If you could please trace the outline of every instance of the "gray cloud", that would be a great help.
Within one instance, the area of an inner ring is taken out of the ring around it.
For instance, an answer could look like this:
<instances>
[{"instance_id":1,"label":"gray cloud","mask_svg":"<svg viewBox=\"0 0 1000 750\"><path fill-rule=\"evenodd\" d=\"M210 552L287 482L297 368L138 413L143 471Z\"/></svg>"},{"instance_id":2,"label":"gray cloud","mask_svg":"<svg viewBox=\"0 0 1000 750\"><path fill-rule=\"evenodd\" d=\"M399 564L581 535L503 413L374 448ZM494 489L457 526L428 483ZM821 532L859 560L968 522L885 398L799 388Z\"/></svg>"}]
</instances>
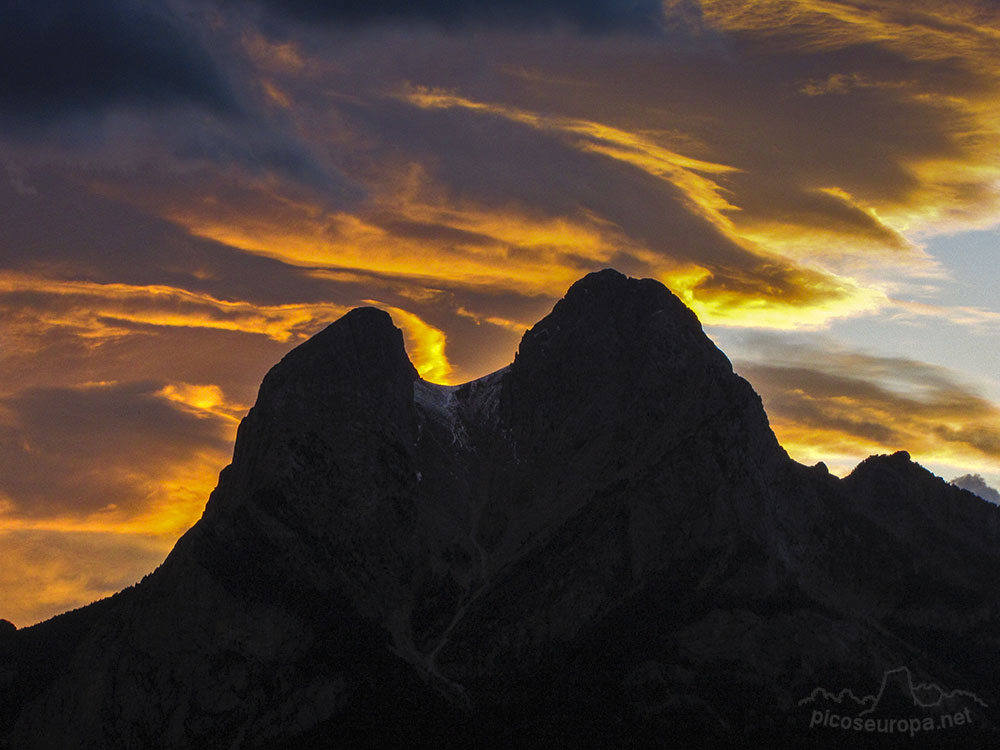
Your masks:
<instances>
[{"instance_id":1,"label":"gray cloud","mask_svg":"<svg viewBox=\"0 0 1000 750\"><path fill-rule=\"evenodd\" d=\"M156 6L131 0L12 0L5 4L0 33L0 124L28 138L38 135L38 127L62 118L85 114L118 105L150 106L190 102L218 113L234 113L238 108L232 91L196 34L171 15L165 4Z\"/></svg>"},{"instance_id":2,"label":"gray cloud","mask_svg":"<svg viewBox=\"0 0 1000 750\"><path fill-rule=\"evenodd\" d=\"M951 480L950 484L969 491L990 502L1000 505L1000 493L994 488L988 485L982 476L978 474L968 474Z\"/></svg>"},{"instance_id":3,"label":"gray cloud","mask_svg":"<svg viewBox=\"0 0 1000 750\"><path fill-rule=\"evenodd\" d=\"M653 32L662 29L664 18L660 0L370 0L364 3L353 0L256 0L274 14L307 22L321 22L351 26L378 23L404 23L423 22L451 29L473 25L491 27L526 28L550 27L560 23L571 25L589 33L602 33L614 31Z\"/></svg>"}]
</instances>

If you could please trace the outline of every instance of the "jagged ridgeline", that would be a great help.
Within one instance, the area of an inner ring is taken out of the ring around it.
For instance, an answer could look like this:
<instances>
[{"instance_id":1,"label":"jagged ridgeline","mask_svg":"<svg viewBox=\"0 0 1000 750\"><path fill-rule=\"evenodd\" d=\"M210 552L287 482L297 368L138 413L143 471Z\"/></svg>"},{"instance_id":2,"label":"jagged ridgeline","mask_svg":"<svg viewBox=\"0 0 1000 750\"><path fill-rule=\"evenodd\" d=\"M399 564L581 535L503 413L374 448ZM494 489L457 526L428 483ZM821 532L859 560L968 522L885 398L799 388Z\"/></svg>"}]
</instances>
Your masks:
<instances>
[{"instance_id":1,"label":"jagged ridgeline","mask_svg":"<svg viewBox=\"0 0 1000 750\"><path fill-rule=\"evenodd\" d=\"M267 374L203 516L153 574L115 597L21 631L0 630L0 731L9 748L476 747L684 747L725 741L864 746L901 737L840 727L838 690L864 697L905 667L906 689L882 692L925 699L883 703L889 719L935 721L934 744L995 741L1000 594L993 575L1000 565L998 509L932 475L902 454L869 458L844 480L792 461L774 438L759 398L703 332L695 315L659 283L606 270L581 279L523 339L511 366L460 387L421 381L388 314L368 307L354 310L291 352ZM969 720L956 728L942 722L968 709Z\"/></svg>"}]
</instances>

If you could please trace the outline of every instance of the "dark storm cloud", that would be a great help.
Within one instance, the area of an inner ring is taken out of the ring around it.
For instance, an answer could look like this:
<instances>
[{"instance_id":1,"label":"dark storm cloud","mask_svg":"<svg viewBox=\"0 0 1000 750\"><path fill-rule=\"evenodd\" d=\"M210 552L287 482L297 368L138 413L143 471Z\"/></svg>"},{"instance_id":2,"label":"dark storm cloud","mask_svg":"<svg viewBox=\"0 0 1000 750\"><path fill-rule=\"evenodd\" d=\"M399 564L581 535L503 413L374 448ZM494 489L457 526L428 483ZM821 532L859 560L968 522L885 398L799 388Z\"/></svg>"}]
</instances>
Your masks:
<instances>
[{"instance_id":1,"label":"dark storm cloud","mask_svg":"<svg viewBox=\"0 0 1000 750\"><path fill-rule=\"evenodd\" d=\"M449 28L474 25L526 28L547 27L565 22L589 33L625 30L632 31L653 31L663 27L662 3L657 0L371 0L367 2L356 0L258 0L275 14L306 21L316 21L348 25L387 22L425 22Z\"/></svg>"},{"instance_id":2,"label":"dark storm cloud","mask_svg":"<svg viewBox=\"0 0 1000 750\"><path fill-rule=\"evenodd\" d=\"M220 112L232 112L237 107L232 93L196 34L169 15L166 6L126 0L7 0L0 23L0 124L22 135L34 135L32 128L67 116L87 114L115 105L146 105L192 103Z\"/></svg>"},{"instance_id":3,"label":"dark storm cloud","mask_svg":"<svg viewBox=\"0 0 1000 750\"><path fill-rule=\"evenodd\" d=\"M364 188L348 179L337 169L327 165L321 155L293 132L294 127L271 122L265 112L256 112L252 118L239 122L226 122L214 127L202 122L181 124L177 129L162 136L171 151L171 157L179 161L225 169L236 166L245 171L248 180L276 177L291 181L328 201L346 207L364 196Z\"/></svg>"}]
</instances>

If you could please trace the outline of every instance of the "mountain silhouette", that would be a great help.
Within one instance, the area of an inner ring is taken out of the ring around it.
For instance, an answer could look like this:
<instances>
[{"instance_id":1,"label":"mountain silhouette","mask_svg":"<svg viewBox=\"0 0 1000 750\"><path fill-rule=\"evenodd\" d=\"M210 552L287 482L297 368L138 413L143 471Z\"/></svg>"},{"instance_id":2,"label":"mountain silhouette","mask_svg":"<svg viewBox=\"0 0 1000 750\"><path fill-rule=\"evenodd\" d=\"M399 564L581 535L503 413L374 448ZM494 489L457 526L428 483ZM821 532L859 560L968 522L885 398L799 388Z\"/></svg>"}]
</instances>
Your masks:
<instances>
[{"instance_id":1,"label":"mountain silhouette","mask_svg":"<svg viewBox=\"0 0 1000 750\"><path fill-rule=\"evenodd\" d=\"M0 638L0 734L9 748L476 747L670 747L751 736L803 746L810 718L797 701L814 686L870 683L899 664L917 663L932 680L982 695L974 730L994 736L995 668L1000 662L999 593L992 576L1000 561L1000 510L932 475L903 453L869 458L844 480L792 461L774 438L759 397L704 333L695 315L660 283L605 270L582 278L523 338L512 364L461 387L421 381L388 314L369 307L352 311L288 354L264 378L256 403L239 427L232 463L222 471L203 515L154 573L114 597Z\"/></svg>"}]
</instances>

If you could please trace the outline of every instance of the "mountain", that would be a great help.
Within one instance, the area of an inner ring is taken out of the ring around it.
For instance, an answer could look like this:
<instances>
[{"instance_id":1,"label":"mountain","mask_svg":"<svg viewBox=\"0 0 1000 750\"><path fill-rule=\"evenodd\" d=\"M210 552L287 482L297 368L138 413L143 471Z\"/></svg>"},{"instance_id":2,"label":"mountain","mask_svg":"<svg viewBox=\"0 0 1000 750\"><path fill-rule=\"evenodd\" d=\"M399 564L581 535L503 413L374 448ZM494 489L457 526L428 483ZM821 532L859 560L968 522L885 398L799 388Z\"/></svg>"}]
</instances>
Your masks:
<instances>
[{"instance_id":1,"label":"mountain","mask_svg":"<svg viewBox=\"0 0 1000 750\"><path fill-rule=\"evenodd\" d=\"M819 685L863 694L884 675L905 666L916 684L943 685L977 694L969 724L937 732L936 740L969 741L970 731L996 741L1000 595L992 576L1000 561L1000 509L933 476L903 453L869 458L844 480L792 461L774 438L760 399L703 332L696 316L661 284L607 270L583 277L523 338L513 364L463 386L440 386L420 380L387 313L357 308L288 354L264 379L256 403L239 427L232 464L223 470L202 517L152 575L117 596L0 638L0 732L9 748L474 747L664 747L756 741L800 747L846 740L839 729L815 725L806 699ZM886 737L851 733L854 744Z\"/></svg>"}]
</instances>

